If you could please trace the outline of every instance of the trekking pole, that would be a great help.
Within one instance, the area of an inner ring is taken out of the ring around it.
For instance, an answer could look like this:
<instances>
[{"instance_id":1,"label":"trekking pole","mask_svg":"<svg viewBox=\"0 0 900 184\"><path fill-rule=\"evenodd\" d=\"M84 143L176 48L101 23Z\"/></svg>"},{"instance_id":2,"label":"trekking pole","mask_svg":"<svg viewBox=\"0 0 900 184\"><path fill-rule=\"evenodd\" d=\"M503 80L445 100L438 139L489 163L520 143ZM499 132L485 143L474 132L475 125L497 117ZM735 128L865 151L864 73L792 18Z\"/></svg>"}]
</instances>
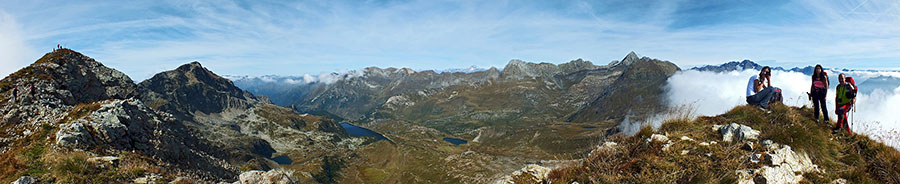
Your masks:
<instances>
[{"instance_id":1,"label":"trekking pole","mask_svg":"<svg viewBox=\"0 0 900 184\"><path fill-rule=\"evenodd\" d=\"M851 106L852 110L851 114L850 118L851 116L850 122L850 126L853 127L853 120L855 116L855 114L856 108L854 106L856 105L854 104L852 105Z\"/></svg>"}]
</instances>

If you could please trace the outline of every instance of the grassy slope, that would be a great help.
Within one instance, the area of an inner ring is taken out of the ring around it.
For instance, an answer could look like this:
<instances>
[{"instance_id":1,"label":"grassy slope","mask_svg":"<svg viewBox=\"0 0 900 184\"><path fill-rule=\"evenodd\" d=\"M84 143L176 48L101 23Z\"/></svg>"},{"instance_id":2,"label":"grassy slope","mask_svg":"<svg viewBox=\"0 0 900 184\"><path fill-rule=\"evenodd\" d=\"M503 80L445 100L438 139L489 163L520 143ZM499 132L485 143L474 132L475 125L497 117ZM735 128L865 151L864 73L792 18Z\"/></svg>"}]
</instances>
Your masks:
<instances>
[{"instance_id":1,"label":"grassy slope","mask_svg":"<svg viewBox=\"0 0 900 184\"><path fill-rule=\"evenodd\" d=\"M621 146L613 151L599 151L587 157L582 165L554 170L550 175L551 183L568 183L575 181L586 183L734 183L736 179L735 170L754 167L746 158L751 152L739 148L743 145L736 143L719 143L707 147L698 145L699 142L721 141L721 136L711 129L712 125L734 123L744 124L761 131L760 140L768 139L793 147L795 151L808 153L814 164L818 165L825 173L813 173L805 175L806 181L814 183L827 183L839 178L847 179L852 183L900 183L900 154L894 149L872 140L863 135L831 134L831 125L813 122L811 109L776 105L770 115L749 106L739 106L724 114L713 117L701 117L695 120L681 119L669 120L655 133L647 127L634 137L615 137L610 139ZM642 142L654 133L667 134L675 143L668 152L661 151L661 144L646 145ZM696 142L678 140L682 136L692 137ZM690 151L685 155L679 154L683 150ZM759 152L759 148L754 148L753 152Z\"/></svg>"},{"instance_id":2,"label":"grassy slope","mask_svg":"<svg viewBox=\"0 0 900 184\"><path fill-rule=\"evenodd\" d=\"M151 164L151 158L134 153L124 153L112 155L120 157L119 161L110 164L96 163L87 161L88 158L99 156L83 151L64 151L53 146L55 139L55 134L58 130L57 125L42 124L35 132L11 144L13 149L0 155L0 183L8 183L17 179L21 176L33 176L43 183L112 183L127 182L142 175L146 172L151 171L159 172L160 168ZM91 103L78 105L66 115L60 123L67 122L83 117L99 108L104 102ZM12 124L6 124L0 129L9 130L14 129ZM168 177L163 179L172 179Z\"/></svg>"}]
</instances>

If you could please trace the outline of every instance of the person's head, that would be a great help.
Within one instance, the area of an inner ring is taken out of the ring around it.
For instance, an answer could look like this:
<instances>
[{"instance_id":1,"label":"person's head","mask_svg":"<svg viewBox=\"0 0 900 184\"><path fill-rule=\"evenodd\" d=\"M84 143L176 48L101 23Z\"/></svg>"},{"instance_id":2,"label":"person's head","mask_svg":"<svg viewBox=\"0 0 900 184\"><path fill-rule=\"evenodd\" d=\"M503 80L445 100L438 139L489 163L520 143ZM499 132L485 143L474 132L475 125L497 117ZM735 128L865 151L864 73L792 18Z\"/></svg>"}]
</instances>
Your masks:
<instances>
[{"instance_id":1,"label":"person's head","mask_svg":"<svg viewBox=\"0 0 900 184\"><path fill-rule=\"evenodd\" d=\"M845 75L842 73L838 75L838 80L840 84L844 84L845 82Z\"/></svg>"},{"instance_id":2,"label":"person's head","mask_svg":"<svg viewBox=\"0 0 900 184\"><path fill-rule=\"evenodd\" d=\"M764 78L768 76L771 76L771 70L769 66L764 66L761 70L759 76L760 74L760 77Z\"/></svg>"},{"instance_id":3,"label":"person's head","mask_svg":"<svg viewBox=\"0 0 900 184\"><path fill-rule=\"evenodd\" d=\"M823 67L821 65L817 64L814 69L814 75L818 75L822 73L823 71Z\"/></svg>"}]
</instances>

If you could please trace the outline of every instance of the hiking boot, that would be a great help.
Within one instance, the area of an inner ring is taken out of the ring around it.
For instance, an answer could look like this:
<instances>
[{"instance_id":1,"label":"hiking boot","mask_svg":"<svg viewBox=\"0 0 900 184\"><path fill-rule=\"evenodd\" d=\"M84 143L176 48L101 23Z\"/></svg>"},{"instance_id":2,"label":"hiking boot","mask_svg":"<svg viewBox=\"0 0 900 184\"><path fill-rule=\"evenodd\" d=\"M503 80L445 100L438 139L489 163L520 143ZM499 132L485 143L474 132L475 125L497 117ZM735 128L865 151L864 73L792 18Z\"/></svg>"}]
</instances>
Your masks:
<instances>
[{"instance_id":1,"label":"hiking boot","mask_svg":"<svg viewBox=\"0 0 900 184\"><path fill-rule=\"evenodd\" d=\"M767 114L771 114L771 111L766 108L765 108L761 106L758 106L756 107Z\"/></svg>"}]
</instances>

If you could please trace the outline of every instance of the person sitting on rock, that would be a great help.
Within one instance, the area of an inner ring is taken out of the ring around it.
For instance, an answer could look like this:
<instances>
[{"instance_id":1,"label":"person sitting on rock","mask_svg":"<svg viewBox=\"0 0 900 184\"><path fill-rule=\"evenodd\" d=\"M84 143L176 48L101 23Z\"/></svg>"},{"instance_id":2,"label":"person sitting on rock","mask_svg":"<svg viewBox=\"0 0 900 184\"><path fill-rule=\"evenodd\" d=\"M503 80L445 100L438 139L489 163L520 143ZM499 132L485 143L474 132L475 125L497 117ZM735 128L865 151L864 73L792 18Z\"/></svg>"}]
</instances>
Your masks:
<instances>
[{"instance_id":1,"label":"person sitting on rock","mask_svg":"<svg viewBox=\"0 0 900 184\"><path fill-rule=\"evenodd\" d=\"M747 88L746 93L746 99L747 103L751 105L755 105L768 112L769 105L778 94L781 90L778 88L771 86L771 71L770 67L766 66L761 69L759 75L755 75L750 77Z\"/></svg>"}]
</instances>

